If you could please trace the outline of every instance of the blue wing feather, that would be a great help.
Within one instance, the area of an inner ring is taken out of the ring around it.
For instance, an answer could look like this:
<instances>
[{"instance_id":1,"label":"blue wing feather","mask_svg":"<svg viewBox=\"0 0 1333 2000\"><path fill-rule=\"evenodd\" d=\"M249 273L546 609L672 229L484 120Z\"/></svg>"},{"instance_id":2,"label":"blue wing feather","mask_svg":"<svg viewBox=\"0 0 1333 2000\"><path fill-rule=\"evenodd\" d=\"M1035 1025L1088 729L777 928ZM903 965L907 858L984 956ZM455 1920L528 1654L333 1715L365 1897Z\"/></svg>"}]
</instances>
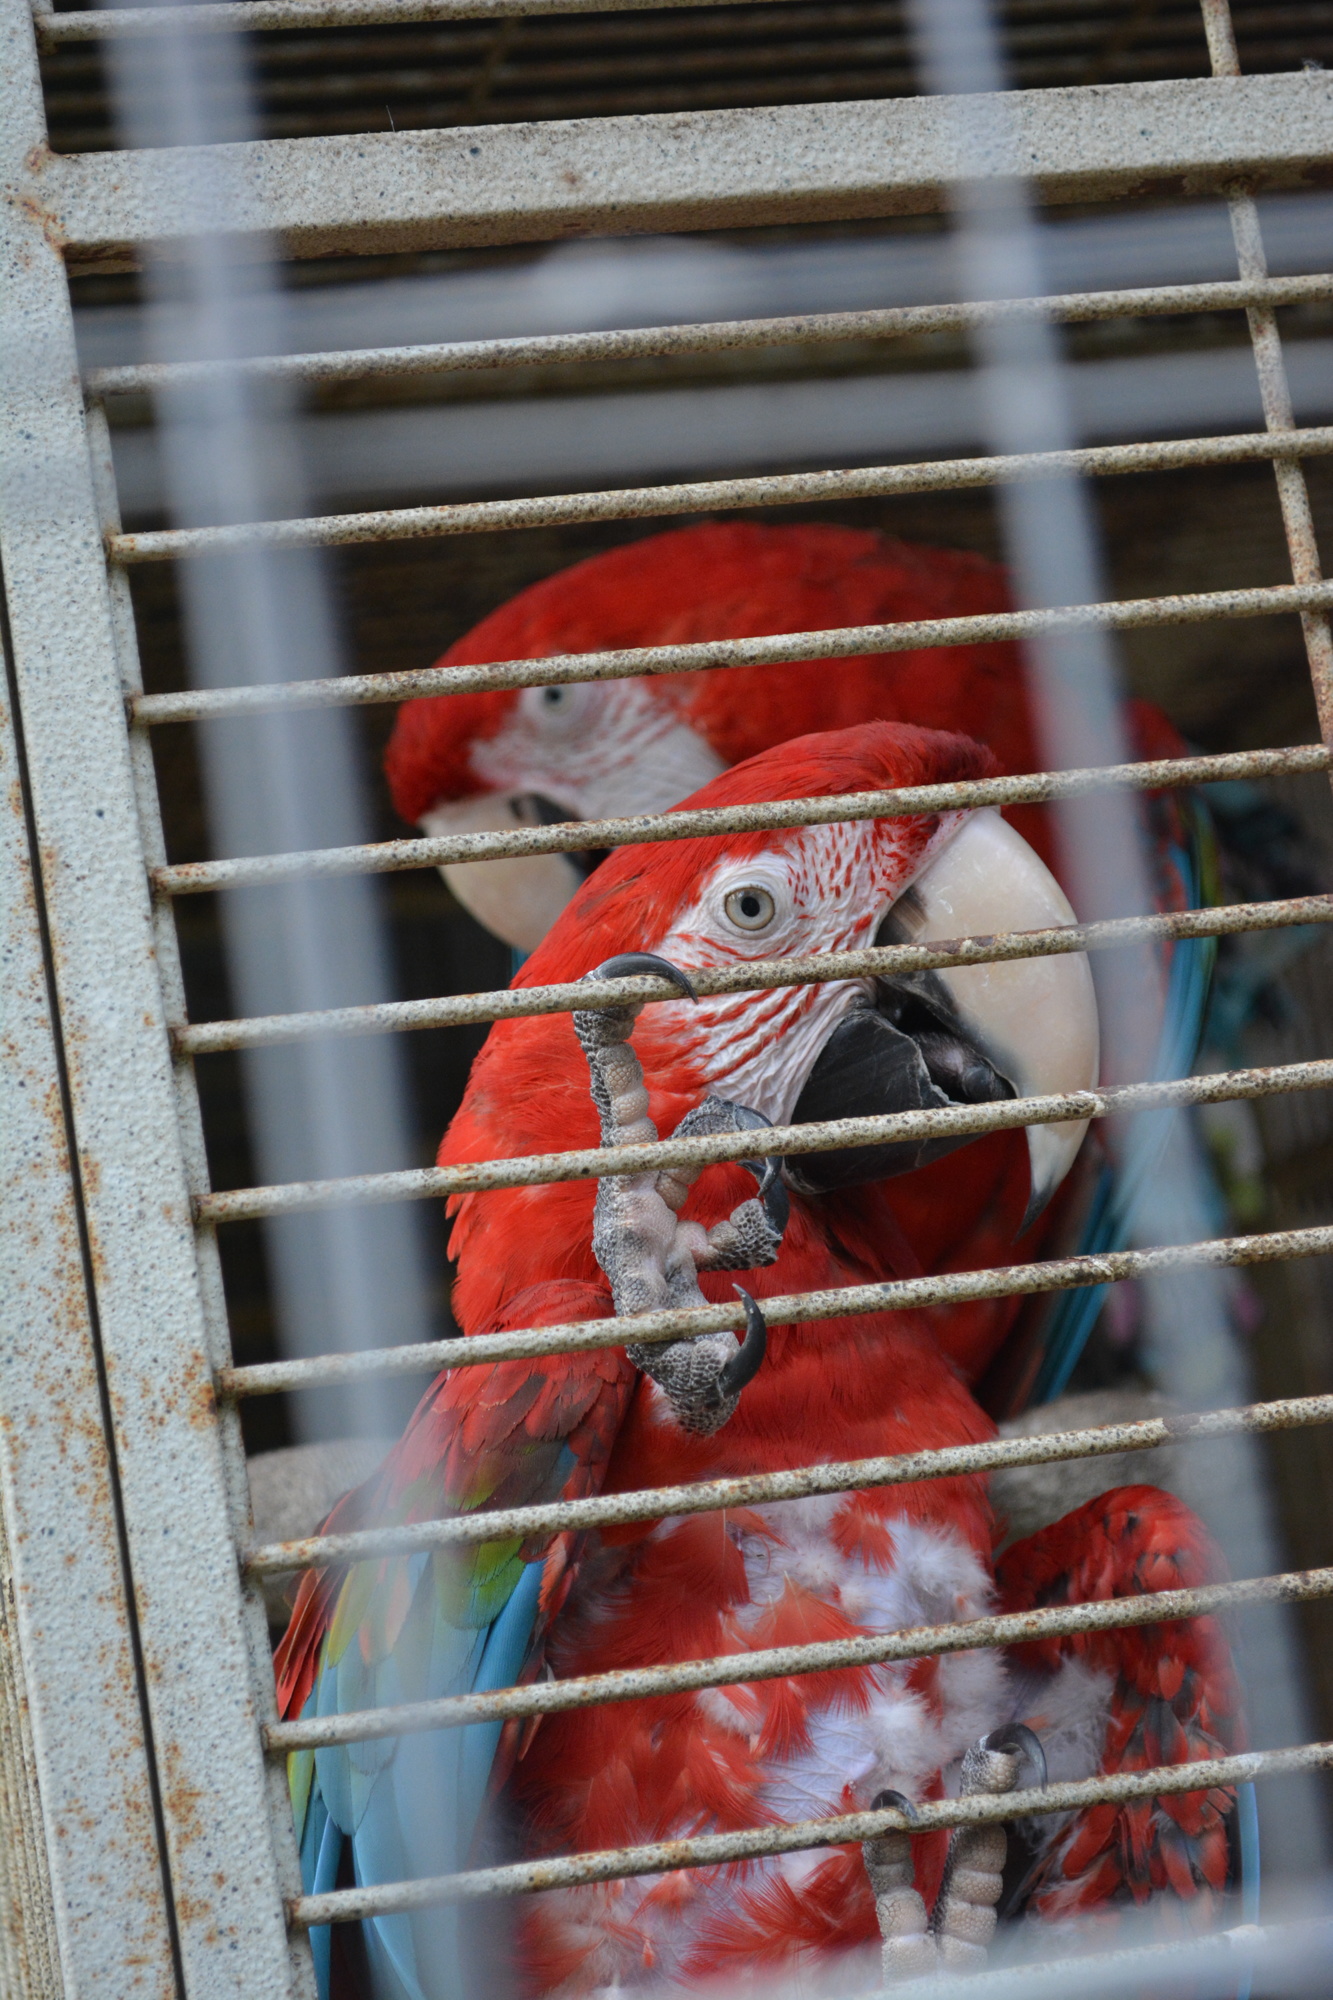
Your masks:
<instances>
[{"instance_id":1,"label":"blue wing feather","mask_svg":"<svg viewBox=\"0 0 1333 2000\"><path fill-rule=\"evenodd\" d=\"M466 1866L483 1810L503 1723L495 1721L403 1739L321 1748L314 1753L314 1775L301 1829L303 1877L308 1893L334 1887L345 1840L350 1840L354 1879L361 1886L453 1872ZM462 1629L445 1620L427 1567L418 1564L416 1583L432 1626L424 1663L405 1688L400 1662L394 1655L368 1665L354 1640L336 1664L324 1663L303 1714L327 1716L414 1699L495 1689L518 1680L531 1650L540 1597L541 1563L526 1563L511 1594L490 1625ZM446 1908L404 1916L375 1917L365 1925L378 1990L393 2000L459 2000L457 1913ZM320 1994L328 2000L331 1955L329 1926L311 1930Z\"/></svg>"}]
</instances>

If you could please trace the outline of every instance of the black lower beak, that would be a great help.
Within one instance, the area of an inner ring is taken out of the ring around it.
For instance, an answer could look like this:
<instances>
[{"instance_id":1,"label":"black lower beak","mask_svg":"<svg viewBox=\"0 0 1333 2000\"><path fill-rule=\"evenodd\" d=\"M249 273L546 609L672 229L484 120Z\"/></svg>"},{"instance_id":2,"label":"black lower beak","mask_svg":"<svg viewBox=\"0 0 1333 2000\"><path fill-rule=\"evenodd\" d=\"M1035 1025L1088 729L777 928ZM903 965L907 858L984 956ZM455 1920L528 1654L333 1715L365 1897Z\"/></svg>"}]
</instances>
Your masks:
<instances>
[{"instance_id":1,"label":"black lower beak","mask_svg":"<svg viewBox=\"0 0 1333 2000\"><path fill-rule=\"evenodd\" d=\"M524 824L537 825L567 824L578 817L544 795L534 793L522 795L513 800L514 815ZM582 879L586 879L604 861L611 849L567 850L566 858Z\"/></svg>"},{"instance_id":2,"label":"black lower beak","mask_svg":"<svg viewBox=\"0 0 1333 2000\"><path fill-rule=\"evenodd\" d=\"M860 1007L843 1018L825 1044L808 1077L793 1112L793 1123L813 1123L855 1116L875 1116L1011 1098L1015 1092L963 1029L943 989L927 976L879 985L874 1006ZM796 1156L788 1163L787 1178L799 1192L819 1193L908 1173L972 1141L966 1134L957 1138L925 1139Z\"/></svg>"}]
</instances>

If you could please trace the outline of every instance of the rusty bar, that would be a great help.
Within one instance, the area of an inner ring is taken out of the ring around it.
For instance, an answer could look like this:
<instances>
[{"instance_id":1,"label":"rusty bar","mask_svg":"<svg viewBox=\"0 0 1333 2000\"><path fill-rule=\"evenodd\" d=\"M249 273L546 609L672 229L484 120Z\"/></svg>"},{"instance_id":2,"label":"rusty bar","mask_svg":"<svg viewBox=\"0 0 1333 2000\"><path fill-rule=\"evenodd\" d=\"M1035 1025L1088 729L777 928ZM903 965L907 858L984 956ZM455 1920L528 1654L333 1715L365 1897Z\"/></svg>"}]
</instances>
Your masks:
<instances>
[{"instance_id":1,"label":"rusty bar","mask_svg":"<svg viewBox=\"0 0 1333 2000\"><path fill-rule=\"evenodd\" d=\"M709 837L732 832L834 824L876 818L1051 801L1106 789L1155 790L1242 777L1273 777L1331 769L1333 751L1322 744L1119 765L720 808L673 810L664 814L572 822L500 832L399 840L290 854L237 858L156 868L151 877L156 893L169 896L260 885L305 877L329 877L366 872L388 872L482 860Z\"/></svg>"},{"instance_id":2,"label":"rusty bar","mask_svg":"<svg viewBox=\"0 0 1333 2000\"><path fill-rule=\"evenodd\" d=\"M953 102L939 97L908 98L605 117L109 153L34 154L23 163L14 193L70 256L99 258L179 235L192 183L207 175L236 231L273 234L296 256L431 249L564 239L572 235L699 230L934 212L947 205L947 190L975 171ZM1333 148L1333 82L1321 72L1236 78L1224 93L1210 79L1013 91L1002 96L999 140L983 161L986 178L1027 177L1040 201L1063 202L1205 194L1245 178L1257 186L1289 186L1321 173ZM968 118L991 110L982 96L967 97Z\"/></svg>"},{"instance_id":3,"label":"rusty bar","mask_svg":"<svg viewBox=\"0 0 1333 2000\"><path fill-rule=\"evenodd\" d=\"M1009 640L1092 626L1115 630L1284 614L1333 603L1333 584L1321 583L1162 596L1051 610L985 614L812 632L607 651L223 689L193 690L135 697L129 706L133 722L145 725L338 705L368 705L433 696L716 669Z\"/></svg>"},{"instance_id":4,"label":"rusty bar","mask_svg":"<svg viewBox=\"0 0 1333 2000\"><path fill-rule=\"evenodd\" d=\"M765 1649L647 1668L619 1670L572 1678L276 1724L265 1729L266 1748L275 1756L303 1749L387 1739L482 1722L562 1713L602 1704L645 1699L780 1678L1022 1644L1068 1635L1138 1627L1219 1613L1252 1604L1305 1603L1333 1596L1333 1567L1316 1570L985 1617L858 1638Z\"/></svg>"},{"instance_id":5,"label":"rusty bar","mask_svg":"<svg viewBox=\"0 0 1333 2000\"><path fill-rule=\"evenodd\" d=\"M1297 455L1275 458L1273 464L1293 578L1298 585L1313 586L1322 581L1322 570L1307 482ZM1275 434L1296 432L1294 411L1275 310L1271 304L1250 306L1247 315L1267 426ZM1333 633L1327 607L1311 604L1301 611L1301 622L1322 737L1333 746ZM1251 280L1268 274L1257 208L1252 196L1233 196L1229 209L1242 277Z\"/></svg>"},{"instance_id":6,"label":"rusty bar","mask_svg":"<svg viewBox=\"0 0 1333 2000\"><path fill-rule=\"evenodd\" d=\"M600 12L613 13L660 10L665 0L202 0L200 5L124 7L109 13L99 9L53 13L47 5L33 8L43 48L93 39L133 38L182 29L203 32L277 30L543 17ZM666 0L672 8L714 6L717 0ZM726 0L729 5L774 4L774 0Z\"/></svg>"},{"instance_id":7,"label":"rusty bar","mask_svg":"<svg viewBox=\"0 0 1333 2000\"><path fill-rule=\"evenodd\" d=\"M1273 300L1256 300L1246 311L1266 423L1270 432L1294 438L1297 426ZM1296 451L1273 460L1285 536L1294 580L1301 585L1319 583L1322 571L1307 483ZM1333 745L1333 632L1327 611L1311 606L1302 612L1301 623L1323 741ZM1228 205L1241 281L1261 284L1269 275L1257 208L1252 195L1241 185L1230 191ZM1212 71L1215 79L1239 82L1242 74L1229 0L1200 0Z\"/></svg>"},{"instance_id":8,"label":"rusty bar","mask_svg":"<svg viewBox=\"0 0 1333 2000\"><path fill-rule=\"evenodd\" d=\"M886 978L916 972L1108 949L1147 939L1174 940L1232 935L1333 921L1333 896L1318 895L1260 903L1235 905L910 946L890 946L753 962L728 969L692 973L692 982L701 996L853 978ZM679 996L665 981L643 976L632 980L591 980L455 996L181 1026L173 1032L173 1045L183 1057L279 1043L320 1035L340 1036L445 1027L623 1005L628 991L650 1000L671 1000Z\"/></svg>"},{"instance_id":9,"label":"rusty bar","mask_svg":"<svg viewBox=\"0 0 1333 2000\"><path fill-rule=\"evenodd\" d=\"M140 1666L105 1404L95 1305L89 1289L77 1180L62 1092L60 1033L42 936L41 877L36 869L6 633L0 628L0 944L4 1054L0 1064L0 1555L0 1782L6 1795L0 1833L9 1852L0 1870L0 1990L15 2000L49 2000L119 1989L147 2000L175 2000L169 1892L158 1851L152 1753L145 1736ZM41 561L32 500L43 491L22 437L42 414L41 386L13 370L0 411L0 540L7 606ZM0 155L41 112L35 82L12 16L0 45ZM0 334L7 353L19 352L17 272L34 253L0 204L0 256L8 270L0 292ZM105 1894L106 1871L113 1856L120 1893ZM16 1977L10 1952L27 1961Z\"/></svg>"},{"instance_id":10,"label":"rusty bar","mask_svg":"<svg viewBox=\"0 0 1333 2000\"><path fill-rule=\"evenodd\" d=\"M1333 1059L1212 1073L1207 1075L921 1111L774 1127L764 1133L765 1154L783 1156L933 1137L951 1137L1118 1115L1140 1110L1231 1101L1333 1086ZM211 1193L196 1204L197 1219L215 1223L248 1220L265 1215L388 1201L446 1197L466 1193L734 1162L753 1154L753 1136L720 1134L609 1148L589 1148L499 1160Z\"/></svg>"},{"instance_id":11,"label":"rusty bar","mask_svg":"<svg viewBox=\"0 0 1333 2000\"><path fill-rule=\"evenodd\" d=\"M1325 301L1333 294L1333 274L1317 274L1055 294L1018 300L985 301L793 315L618 330L392 346L359 350L251 357L234 361L125 364L91 370L86 381L89 395L152 394L205 382L222 372L319 385L371 379L388 380L453 373L486 374L524 368L758 350L779 346L912 337L970 330L1004 321L1033 318L1076 323L1123 317L1230 311ZM252 12L263 0L241 0Z\"/></svg>"},{"instance_id":12,"label":"rusty bar","mask_svg":"<svg viewBox=\"0 0 1333 2000\"><path fill-rule=\"evenodd\" d=\"M890 495L970 489L1066 474L1108 476L1287 457L1294 449L1308 455L1333 453L1333 427L1308 427L1280 439L1267 432L1033 453L946 459L915 464L697 481L589 492L353 513L180 530L160 530L107 537L108 559L121 565L176 559L264 542L277 546L342 546L579 523L667 517L687 513L841 501Z\"/></svg>"},{"instance_id":13,"label":"rusty bar","mask_svg":"<svg viewBox=\"0 0 1333 2000\"><path fill-rule=\"evenodd\" d=\"M499 1510L485 1509L440 1519L308 1538L241 1551L241 1564L248 1574L268 1575L438 1549L656 1521L689 1513L715 1512L903 1484L1157 1448L1179 1442L1309 1427L1333 1421L1333 1396L1317 1396L1208 1412L1139 1420L1061 1433L1049 1433L845 1462ZM1324 1230L1325 1249L1333 1249L1333 1231Z\"/></svg>"},{"instance_id":14,"label":"rusty bar","mask_svg":"<svg viewBox=\"0 0 1333 2000\"><path fill-rule=\"evenodd\" d=\"M471 1871L456 1875L303 1896L290 1905L290 1921L297 1926L346 1921L464 1901L542 1891L864 1841L896 1829L918 1834L955 1827L993 1824L1034 1814L1073 1812L1097 1803L1121 1803L1246 1783L1270 1777L1333 1766L1333 1743L1314 1743L1290 1749L1256 1752L1005 1793L916 1805L911 1823L895 1809L704 1836Z\"/></svg>"},{"instance_id":15,"label":"rusty bar","mask_svg":"<svg viewBox=\"0 0 1333 2000\"><path fill-rule=\"evenodd\" d=\"M1285 1261L1333 1253L1333 1228L1318 1227L1211 1240L1144 1251L1120 1251L792 1295L764 1297L764 1312L771 1325L1055 1291L1114 1282L1192 1263L1225 1267ZM743 1326L742 1309L725 1304L635 1317L576 1322L366 1352L251 1365L219 1371L215 1389L219 1397L240 1397L339 1384L380 1374L405 1375L653 1341Z\"/></svg>"},{"instance_id":16,"label":"rusty bar","mask_svg":"<svg viewBox=\"0 0 1333 2000\"><path fill-rule=\"evenodd\" d=\"M230 1328L216 1230L203 1226L195 1236L202 1314L207 1334L209 1366L216 1372L231 1365ZM266 1603L257 1581L242 1576L242 1606L254 1706L260 1724L278 1719ZM209 1176L203 1120L192 1060L178 1054L173 1067L177 1116L184 1163L192 1202L208 1190ZM253 1532L249 1481L238 1409L220 1402L216 1413L231 1534L241 1540ZM165 861L166 845L151 745L144 732L131 732L128 742L143 854L152 866ZM108 573L112 629L123 688L128 701L142 690L137 626L126 573L113 570ZM185 985L173 911L158 900L153 905L154 952L167 1020L179 1020L185 1015ZM103 532L120 528L110 432L103 405L91 403L86 417L94 488ZM284 1773L268 1766L269 1805L275 1827L280 1890L285 1895L299 1893L302 1875L295 1840L285 1838L291 1806ZM307 1954L293 1949L292 2000L313 1999L313 1980Z\"/></svg>"},{"instance_id":17,"label":"rusty bar","mask_svg":"<svg viewBox=\"0 0 1333 2000\"><path fill-rule=\"evenodd\" d=\"M4 394L0 401L0 530L14 682L5 703L22 735L24 788L38 873L25 884L27 918L42 900L51 984L39 993L62 1064L58 1079L6 1080L20 1132L35 1113L48 1128L24 1159L10 1158L24 1203L1 1231L30 1288L63 1263L60 1285L44 1292L36 1344L8 1311L2 1379L4 1452L19 1474L5 1498L11 1548L24 1573L19 1642L36 1635L48 1682L36 1739L66 1977L71 1993L297 1995L292 1944L282 1919L282 1845L294 1861L294 1831L272 1817L272 1769L263 1755L212 1386L213 1373L144 850L125 715L125 697L62 249L17 190L46 148L33 27L26 0L0 0L0 311L3 315ZM75 1486L33 1541L27 1523L42 1501L55 1510L60 1479ZM63 1224L48 1214L72 1178L71 1215ZM72 1799L64 1774L80 1770Z\"/></svg>"}]
</instances>

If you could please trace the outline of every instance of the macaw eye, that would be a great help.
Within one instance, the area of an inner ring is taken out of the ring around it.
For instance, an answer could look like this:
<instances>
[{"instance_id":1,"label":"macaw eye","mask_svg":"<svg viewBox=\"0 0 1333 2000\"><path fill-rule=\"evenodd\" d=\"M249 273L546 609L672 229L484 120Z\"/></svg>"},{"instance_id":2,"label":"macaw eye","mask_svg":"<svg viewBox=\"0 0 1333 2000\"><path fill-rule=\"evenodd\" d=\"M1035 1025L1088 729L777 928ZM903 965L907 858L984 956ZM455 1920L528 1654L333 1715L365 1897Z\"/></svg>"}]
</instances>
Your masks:
<instances>
[{"instance_id":1,"label":"macaw eye","mask_svg":"<svg viewBox=\"0 0 1333 2000\"><path fill-rule=\"evenodd\" d=\"M557 685L526 688L521 696L521 710L542 738L548 735L561 738L588 722L590 705L596 701L597 690L583 684Z\"/></svg>"},{"instance_id":2,"label":"macaw eye","mask_svg":"<svg viewBox=\"0 0 1333 2000\"><path fill-rule=\"evenodd\" d=\"M724 899L724 909L729 920L740 929L752 932L763 930L771 924L776 914L775 900L769 890L759 885L744 885L730 891Z\"/></svg>"}]
</instances>

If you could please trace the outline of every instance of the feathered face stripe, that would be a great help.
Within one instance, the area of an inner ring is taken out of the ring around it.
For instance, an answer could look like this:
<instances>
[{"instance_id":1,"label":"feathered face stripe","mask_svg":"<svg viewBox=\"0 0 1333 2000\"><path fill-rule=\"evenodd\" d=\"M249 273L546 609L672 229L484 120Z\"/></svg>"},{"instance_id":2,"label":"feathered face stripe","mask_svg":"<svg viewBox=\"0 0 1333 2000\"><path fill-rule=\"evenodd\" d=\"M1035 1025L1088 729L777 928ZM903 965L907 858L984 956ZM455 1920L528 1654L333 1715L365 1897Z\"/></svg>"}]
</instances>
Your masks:
<instances>
[{"instance_id":1,"label":"feathered face stripe","mask_svg":"<svg viewBox=\"0 0 1333 2000\"><path fill-rule=\"evenodd\" d=\"M687 970L718 969L769 958L796 957L869 945L886 912L958 827L959 814L942 817L830 825L766 836L762 849L726 854L708 871L690 901L667 930L652 940L651 949ZM777 1124L788 1119L818 1053L841 1017L869 990L867 981L840 981L711 997L652 1009L635 1038L649 1067L682 1059L718 1094L749 1105Z\"/></svg>"}]
</instances>

